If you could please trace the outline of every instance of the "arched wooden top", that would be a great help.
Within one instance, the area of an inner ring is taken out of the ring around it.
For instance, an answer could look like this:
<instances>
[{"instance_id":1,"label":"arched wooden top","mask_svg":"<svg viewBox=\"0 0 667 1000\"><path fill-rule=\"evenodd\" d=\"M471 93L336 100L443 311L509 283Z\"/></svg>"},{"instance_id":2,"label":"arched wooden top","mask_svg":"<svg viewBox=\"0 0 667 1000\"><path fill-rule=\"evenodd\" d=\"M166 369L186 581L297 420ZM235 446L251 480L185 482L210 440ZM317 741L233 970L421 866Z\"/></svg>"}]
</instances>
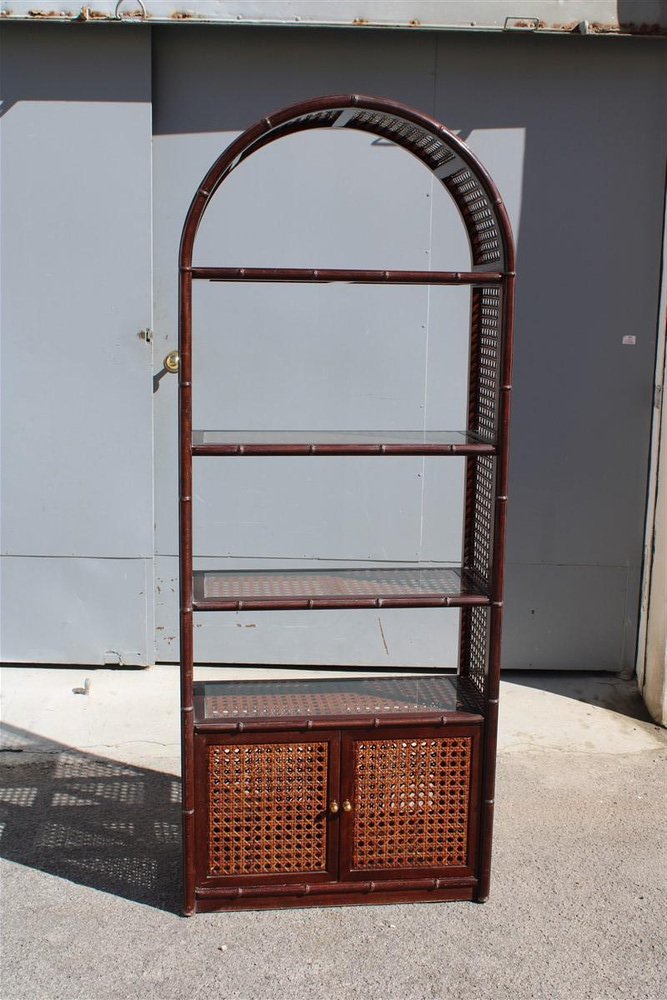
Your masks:
<instances>
[{"instance_id":1,"label":"arched wooden top","mask_svg":"<svg viewBox=\"0 0 667 1000\"><path fill-rule=\"evenodd\" d=\"M423 162L448 191L458 208L470 242L473 270L514 272L514 254L512 234L507 212L494 183L484 168L462 140L436 120L397 101L355 94L328 96L309 100L283 109L253 125L240 135L217 159L199 186L186 217L180 248L180 263L182 270L191 268L194 241L200 222L213 195L233 170L260 148L287 135L315 128L352 129L369 132L387 139L411 153Z\"/></svg>"}]
</instances>

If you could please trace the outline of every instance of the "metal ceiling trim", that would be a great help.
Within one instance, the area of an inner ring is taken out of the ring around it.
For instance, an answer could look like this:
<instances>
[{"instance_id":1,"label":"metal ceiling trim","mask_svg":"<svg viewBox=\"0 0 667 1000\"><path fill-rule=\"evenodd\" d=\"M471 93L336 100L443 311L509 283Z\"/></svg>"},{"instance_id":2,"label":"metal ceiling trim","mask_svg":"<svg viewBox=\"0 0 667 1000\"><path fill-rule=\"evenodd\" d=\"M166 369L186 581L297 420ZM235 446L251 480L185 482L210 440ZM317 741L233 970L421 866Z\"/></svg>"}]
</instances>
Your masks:
<instances>
[{"instance_id":1,"label":"metal ceiling trim","mask_svg":"<svg viewBox=\"0 0 667 1000\"><path fill-rule=\"evenodd\" d=\"M38 4L40 0L1 0L0 19L7 21L77 23L236 25L244 26L345 28L455 32L476 32L605 37L655 37L667 34L667 8L656 0L637 0L632 10L633 21L619 21L617 3L586 0L569 0L565 4L544 0L527 4L508 2L490 4L484 0L450 0L446 3L412 0L397 4L376 0L343 5L322 0L316 4L303 0L281 0L277 3L267 3L262 0L220 0L216 2L195 0L184 6L170 0L99 0L95 3L74 6L66 2Z\"/></svg>"}]
</instances>

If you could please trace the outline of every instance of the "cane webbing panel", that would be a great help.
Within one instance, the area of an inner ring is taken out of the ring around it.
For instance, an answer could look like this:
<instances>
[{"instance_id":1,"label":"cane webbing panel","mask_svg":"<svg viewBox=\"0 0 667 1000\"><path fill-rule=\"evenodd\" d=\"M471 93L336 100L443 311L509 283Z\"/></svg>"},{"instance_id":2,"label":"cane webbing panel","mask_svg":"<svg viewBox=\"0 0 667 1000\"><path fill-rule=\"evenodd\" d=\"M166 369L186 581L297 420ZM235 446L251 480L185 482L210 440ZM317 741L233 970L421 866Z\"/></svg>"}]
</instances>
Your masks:
<instances>
[{"instance_id":1,"label":"cane webbing panel","mask_svg":"<svg viewBox=\"0 0 667 1000\"><path fill-rule=\"evenodd\" d=\"M305 610L324 607L392 607L392 602L397 606L457 606L467 604L489 604L489 597L480 586L478 577L458 568L412 566L371 569L285 570L278 571L216 570L194 571L194 597L196 610L248 610L254 608Z\"/></svg>"},{"instance_id":2,"label":"cane webbing panel","mask_svg":"<svg viewBox=\"0 0 667 1000\"><path fill-rule=\"evenodd\" d=\"M461 577L461 571L453 568L415 568L397 569L384 569L319 570L307 571L292 570L278 571L204 571L203 598L234 597L246 598L259 597L276 598L372 595L401 595L440 594L454 596L472 590Z\"/></svg>"},{"instance_id":3,"label":"cane webbing panel","mask_svg":"<svg viewBox=\"0 0 667 1000\"><path fill-rule=\"evenodd\" d=\"M428 738L406 738L399 739L354 741L354 776L355 784L353 866L356 870L462 866L466 864L472 745L472 737Z\"/></svg>"},{"instance_id":4,"label":"cane webbing panel","mask_svg":"<svg viewBox=\"0 0 667 1000\"><path fill-rule=\"evenodd\" d=\"M197 689L203 693L203 719L224 720L266 718L344 716L439 713L461 711L477 712L478 708L467 684L456 677L417 677L400 678L346 678L301 680L225 681L203 682Z\"/></svg>"},{"instance_id":5,"label":"cane webbing panel","mask_svg":"<svg viewBox=\"0 0 667 1000\"><path fill-rule=\"evenodd\" d=\"M468 677L481 696L484 696L486 689L486 680L488 668L489 622L489 614L487 609L473 608L463 612L468 615L465 626L468 634Z\"/></svg>"},{"instance_id":6,"label":"cane webbing panel","mask_svg":"<svg viewBox=\"0 0 667 1000\"><path fill-rule=\"evenodd\" d=\"M454 154L439 137L426 131L413 123L401 120L391 115L374 111L360 111L352 114L344 126L348 128L362 127L380 131L396 141L406 145L422 155L434 168L442 165L454 159Z\"/></svg>"},{"instance_id":7,"label":"cane webbing panel","mask_svg":"<svg viewBox=\"0 0 667 1000\"><path fill-rule=\"evenodd\" d=\"M457 203L469 233L473 255L473 260L475 265L499 262L502 256L499 228L491 205L478 180L468 168L464 167L442 180Z\"/></svg>"},{"instance_id":8,"label":"cane webbing panel","mask_svg":"<svg viewBox=\"0 0 667 1000\"><path fill-rule=\"evenodd\" d=\"M471 367L473 374L469 398L469 426L481 437L493 442L497 437L498 404L501 313L501 297L499 289L487 286L474 291L472 302L471 337ZM479 455L468 462L468 478L466 500L466 512L470 526L467 532L465 548L465 566L474 571L487 588L490 581L493 541L493 528L495 509L496 463L493 457Z\"/></svg>"},{"instance_id":9,"label":"cane webbing panel","mask_svg":"<svg viewBox=\"0 0 667 1000\"><path fill-rule=\"evenodd\" d=\"M238 719L314 718L332 716L422 715L431 712L441 715L446 712L479 712L475 691L471 691L469 684L458 677L419 677L350 677L329 679L245 681L205 681L197 683L196 691L204 696L196 721L232 721Z\"/></svg>"},{"instance_id":10,"label":"cane webbing panel","mask_svg":"<svg viewBox=\"0 0 667 1000\"><path fill-rule=\"evenodd\" d=\"M473 519L469 554L470 566L479 576L487 589L490 584L493 546L493 533L495 497L495 461L492 457L479 456L474 459L474 478L472 496L472 515Z\"/></svg>"},{"instance_id":11,"label":"cane webbing panel","mask_svg":"<svg viewBox=\"0 0 667 1000\"><path fill-rule=\"evenodd\" d=\"M495 440L497 428L498 385L499 365L499 341L501 325L501 290L492 286L485 286L475 296L476 300L473 321L478 339L477 345L479 369L478 373L476 411L475 416L477 423L475 430L484 438Z\"/></svg>"},{"instance_id":12,"label":"cane webbing panel","mask_svg":"<svg viewBox=\"0 0 667 1000\"><path fill-rule=\"evenodd\" d=\"M210 875L252 875L326 871L326 818L328 775L328 743L304 741L296 743L260 743L209 747L208 772L209 818L209 852L208 867Z\"/></svg>"},{"instance_id":13,"label":"cane webbing panel","mask_svg":"<svg viewBox=\"0 0 667 1000\"><path fill-rule=\"evenodd\" d=\"M495 441L497 434L500 344L499 340L501 325L501 295L499 289L488 286L474 293L472 320L472 347L477 367L476 383L471 388L470 422L480 437ZM472 491L468 501L472 508L472 531L467 548L467 565L476 571L488 586L490 579L492 554L496 463L491 456L477 456L472 465L473 475Z\"/></svg>"}]
</instances>

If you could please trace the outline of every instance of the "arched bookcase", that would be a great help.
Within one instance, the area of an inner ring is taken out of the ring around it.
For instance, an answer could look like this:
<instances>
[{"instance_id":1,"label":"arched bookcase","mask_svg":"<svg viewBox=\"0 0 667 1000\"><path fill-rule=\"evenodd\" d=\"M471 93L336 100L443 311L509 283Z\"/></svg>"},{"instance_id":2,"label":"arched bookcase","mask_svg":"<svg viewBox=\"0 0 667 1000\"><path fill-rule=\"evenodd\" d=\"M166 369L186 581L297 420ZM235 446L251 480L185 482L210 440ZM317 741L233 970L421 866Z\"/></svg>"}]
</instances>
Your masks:
<instances>
[{"instance_id":1,"label":"arched bookcase","mask_svg":"<svg viewBox=\"0 0 667 1000\"><path fill-rule=\"evenodd\" d=\"M180 248L179 379L180 449L180 610L183 794L184 912L420 900L485 899L489 893L500 663L515 270L513 241L507 213L493 181L465 144L439 122L395 101L357 95L317 98L286 108L250 127L218 157L196 192L185 221ZM468 424L459 431L353 432L260 432L203 431L192 427L192 289L194 281L462 285L471 288ZM368 456L434 455L466 462L461 565L454 567L395 566L378 569L305 571L193 571L192 458L241 455ZM420 159L454 200L469 238L471 261L462 271L421 271L193 266L193 248L198 227L216 190L257 150L286 136L310 129L359 130L383 137ZM246 610L397 609L406 608L461 609L458 674L355 678L193 683L193 614Z\"/></svg>"}]
</instances>

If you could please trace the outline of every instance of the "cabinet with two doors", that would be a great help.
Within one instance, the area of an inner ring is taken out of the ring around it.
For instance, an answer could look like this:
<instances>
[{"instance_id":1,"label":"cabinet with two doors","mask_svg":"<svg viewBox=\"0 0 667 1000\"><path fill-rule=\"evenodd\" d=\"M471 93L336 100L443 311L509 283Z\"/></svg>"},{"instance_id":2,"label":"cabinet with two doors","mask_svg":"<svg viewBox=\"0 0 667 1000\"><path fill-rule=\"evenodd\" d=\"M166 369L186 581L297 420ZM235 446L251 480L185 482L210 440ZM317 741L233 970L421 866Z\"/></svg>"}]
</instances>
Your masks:
<instances>
[{"instance_id":1,"label":"cabinet with two doors","mask_svg":"<svg viewBox=\"0 0 667 1000\"><path fill-rule=\"evenodd\" d=\"M474 897L482 716L450 679L436 676L297 681L206 682L195 686L195 770L202 780L195 819L198 908L228 906L232 908L273 906L279 901L310 905L349 901L386 901L402 891L428 893L430 898Z\"/></svg>"}]
</instances>

